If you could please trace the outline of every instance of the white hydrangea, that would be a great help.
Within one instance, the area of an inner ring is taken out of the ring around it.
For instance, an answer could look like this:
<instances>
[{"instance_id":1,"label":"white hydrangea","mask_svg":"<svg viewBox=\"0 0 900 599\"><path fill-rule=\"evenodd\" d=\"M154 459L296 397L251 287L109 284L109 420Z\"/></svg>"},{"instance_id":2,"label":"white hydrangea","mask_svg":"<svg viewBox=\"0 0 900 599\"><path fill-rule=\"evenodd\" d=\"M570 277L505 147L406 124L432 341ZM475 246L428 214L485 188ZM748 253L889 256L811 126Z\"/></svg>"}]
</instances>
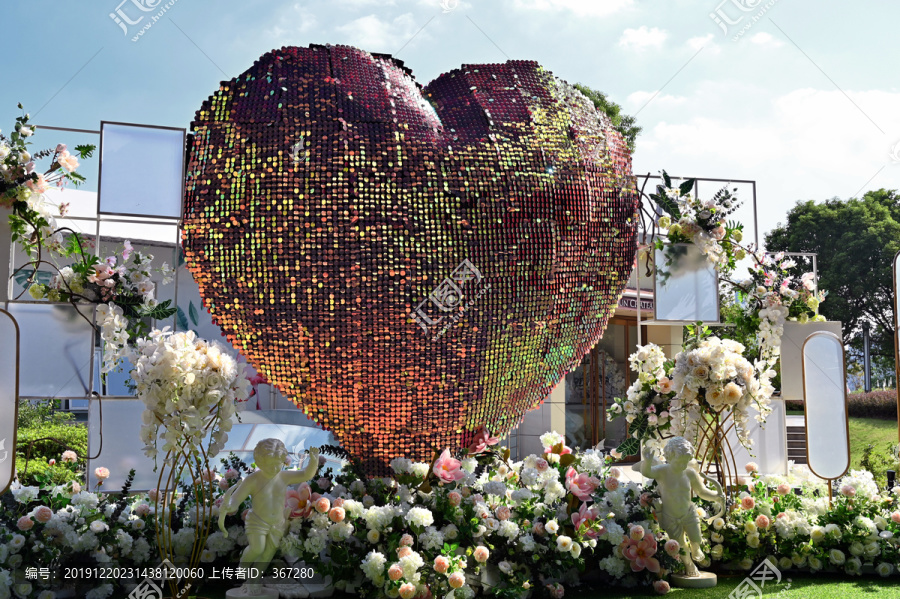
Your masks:
<instances>
[{"instance_id":1,"label":"white hydrangea","mask_svg":"<svg viewBox=\"0 0 900 599\"><path fill-rule=\"evenodd\" d=\"M99 499L96 494L85 491L81 491L71 497L71 504L74 506L79 506L94 510L99 504Z\"/></svg>"},{"instance_id":2,"label":"white hydrangea","mask_svg":"<svg viewBox=\"0 0 900 599\"><path fill-rule=\"evenodd\" d=\"M609 519L601 522L607 531L599 538L603 538L613 545L616 546L620 545L624 539L624 531L623 527L613 520Z\"/></svg>"},{"instance_id":3,"label":"white hydrangea","mask_svg":"<svg viewBox=\"0 0 900 599\"><path fill-rule=\"evenodd\" d=\"M426 527L432 525L434 521L434 518L432 512L426 508L417 507L410 508L405 517L406 521L413 525L421 527Z\"/></svg>"},{"instance_id":4,"label":"white hydrangea","mask_svg":"<svg viewBox=\"0 0 900 599\"><path fill-rule=\"evenodd\" d=\"M849 485L855 489L857 495L865 497L871 500L875 498L878 494L878 487L873 477L872 473L864 470L850 470L849 474L841 479L840 486Z\"/></svg>"},{"instance_id":5,"label":"white hydrangea","mask_svg":"<svg viewBox=\"0 0 900 599\"><path fill-rule=\"evenodd\" d=\"M522 502L533 498L535 493L526 488L518 488L510 494L510 498L514 505L518 505Z\"/></svg>"},{"instance_id":6,"label":"white hydrangea","mask_svg":"<svg viewBox=\"0 0 900 599\"><path fill-rule=\"evenodd\" d=\"M592 474L596 474L601 472L604 465L604 456L591 448L582 454L580 465L581 466L580 470Z\"/></svg>"},{"instance_id":7,"label":"white hydrangea","mask_svg":"<svg viewBox=\"0 0 900 599\"><path fill-rule=\"evenodd\" d=\"M375 581L383 576L384 569L387 562L386 558L382 553L374 551L370 551L363 560L362 565L362 569L364 573L370 580Z\"/></svg>"},{"instance_id":8,"label":"white hydrangea","mask_svg":"<svg viewBox=\"0 0 900 599\"><path fill-rule=\"evenodd\" d=\"M207 540L207 548L219 555L223 555L231 551L235 547L233 539L227 537L220 531L216 531L209 536Z\"/></svg>"},{"instance_id":9,"label":"white hydrangea","mask_svg":"<svg viewBox=\"0 0 900 599\"><path fill-rule=\"evenodd\" d=\"M401 457L396 457L391 460L389 464L392 470L397 474L404 474L408 473L412 461L407 458Z\"/></svg>"},{"instance_id":10,"label":"white hydrangea","mask_svg":"<svg viewBox=\"0 0 900 599\"><path fill-rule=\"evenodd\" d=\"M443 546L444 540L444 535L433 526L429 526L419 537L419 541L424 549L431 550L438 550Z\"/></svg>"},{"instance_id":11,"label":"white hydrangea","mask_svg":"<svg viewBox=\"0 0 900 599\"><path fill-rule=\"evenodd\" d=\"M428 475L429 471L429 464L422 462L413 462L410 467L410 473L418 478L424 478Z\"/></svg>"},{"instance_id":12,"label":"white hydrangea","mask_svg":"<svg viewBox=\"0 0 900 599\"><path fill-rule=\"evenodd\" d=\"M19 503L26 504L37 499L39 490L39 487L35 486L23 486L16 488L10 490L15 500Z\"/></svg>"},{"instance_id":13,"label":"white hydrangea","mask_svg":"<svg viewBox=\"0 0 900 599\"><path fill-rule=\"evenodd\" d=\"M550 448L561 443L564 443L564 436L555 431L542 434L539 438L544 448Z\"/></svg>"},{"instance_id":14,"label":"white hydrangea","mask_svg":"<svg viewBox=\"0 0 900 599\"><path fill-rule=\"evenodd\" d=\"M499 526L498 533L501 536L511 539L515 538L519 533L519 527L513 520L509 519L510 520L501 521Z\"/></svg>"},{"instance_id":15,"label":"white hydrangea","mask_svg":"<svg viewBox=\"0 0 900 599\"><path fill-rule=\"evenodd\" d=\"M507 488L504 482L500 481L489 481L484 484L483 489L485 494L500 497L506 497Z\"/></svg>"},{"instance_id":16,"label":"white hydrangea","mask_svg":"<svg viewBox=\"0 0 900 599\"><path fill-rule=\"evenodd\" d=\"M611 555L599 561L599 567L615 578L620 578L624 576L626 572L626 568L627 564L626 561L613 555Z\"/></svg>"},{"instance_id":17,"label":"white hydrangea","mask_svg":"<svg viewBox=\"0 0 900 599\"><path fill-rule=\"evenodd\" d=\"M551 480L546 483L544 487L544 496L547 503L554 503L562 499L566 495L566 491L562 484L557 480Z\"/></svg>"},{"instance_id":18,"label":"white hydrangea","mask_svg":"<svg viewBox=\"0 0 900 599\"><path fill-rule=\"evenodd\" d=\"M399 560L399 564L403 572L403 578L410 581L417 581L419 578L418 569L424 566L424 561L420 554L414 551Z\"/></svg>"}]
</instances>

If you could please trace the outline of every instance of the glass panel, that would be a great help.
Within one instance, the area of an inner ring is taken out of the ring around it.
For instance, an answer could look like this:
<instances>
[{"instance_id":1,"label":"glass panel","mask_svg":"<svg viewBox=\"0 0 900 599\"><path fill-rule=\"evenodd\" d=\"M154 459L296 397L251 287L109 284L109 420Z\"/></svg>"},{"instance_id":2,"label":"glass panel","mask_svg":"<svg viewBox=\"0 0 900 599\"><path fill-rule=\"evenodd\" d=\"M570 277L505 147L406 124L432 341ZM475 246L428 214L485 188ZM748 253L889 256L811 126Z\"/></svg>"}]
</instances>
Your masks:
<instances>
[{"instance_id":1,"label":"glass panel","mask_svg":"<svg viewBox=\"0 0 900 599\"><path fill-rule=\"evenodd\" d=\"M87 469L90 489L96 490L97 480L93 473L96 467L106 467L110 472L110 477L103 484L103 490L116 491L121 489L129 472L133 468L136 472L132 490L141 492L158 487L158 472L154 472L154 460L146 457L143 452L143 444L140 439L141 416L145 406L140 400L118 399L104 399L90 401L89 420L89 456L99 454L95 459L89 460ZM102 401L102 421L100 415L100 407Z\"/></svg>"},{"instance_id":2,"label":"glass panel","mask_svg":"<svg viewBox=\"0 0 900 599\"><path fill-rule=\"evenodd\" d=\"M843 348L840 338L828 332L817 332L808 337L803 348L803 371L808 462L813 473L822 478L833 479L843 475L849 465L848 424Z\"/></svg>"},{"instance_id":3,"label":"glass panel","mask_svg":"<svg viewBox=\"0 0 900 599\"><path fill-rule=\"evenodd\" d=\"M718 278L714 267L701 252L699 248L692 244L674 244L655 251L656 274L655 279L655 319L661 321L718 322L719 317L718 294Z\"/></svg>"},{"instance_id":4,"label":"glass panel","mask_svg":"<svg viewBox=\"0 0 900 599\"><path fill-rule=\"evenodd\" d=\"M103 123L101 137L100 193L100 212L107 213L139 215L180 218L183 186L184 130L178 130L141 126Z\"/></svg>"},{"instance_id":5,"label":"glass panel","mask_svg":"<svg viewBox=\"0 0 900 599\"><path fill-rule=\"evenodd\" d=\"M566 444L573 448L585 448L593 446L593 417L591 405L597 405L596 398L591 391L590 379L591 375L590 352L575 370L566 375L565 394L565 416Z\"/></svg>"},{"instance_id":6,"label":"glass panel","mask_svg":"<svg viewBox=\"0 0 900 599\"><path fill-rule=\"evenodd\" d=\"M7 307L19 324L21 337L20 380L20 397L83 398L89 396L91 359L93 348L93 329L90 322L81 317L73 306L56 304L25 304L11 303ZM82 312L88 319L93 320L93 307L80 306Z\"/></svg>"},{"instance_id":7,"label":"glass panel","mask_svg":"<svg viewBox=\"0 0 900 599\"><path fill-rule=\"evenodd\" d=\"M17 387L16 389L18 348L16 341L18 337L15 320L7 314L0 312L0 337L3 341L0 345L0 381L4 382L0 387L0 494L4 491L11 481L14 474L15 464L15 433L17 422L16 414L17 402Z\"/></svg>"}]
</instances>

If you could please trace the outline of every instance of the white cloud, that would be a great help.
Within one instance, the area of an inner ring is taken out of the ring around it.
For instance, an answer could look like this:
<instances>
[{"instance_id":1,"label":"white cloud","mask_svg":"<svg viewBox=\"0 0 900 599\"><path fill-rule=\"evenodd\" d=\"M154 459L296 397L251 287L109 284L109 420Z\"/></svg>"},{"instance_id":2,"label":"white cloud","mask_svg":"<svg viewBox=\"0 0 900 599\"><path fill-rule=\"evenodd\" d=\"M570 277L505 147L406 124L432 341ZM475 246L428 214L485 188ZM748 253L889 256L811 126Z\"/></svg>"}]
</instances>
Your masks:
<instances>
[{"instance_id":1,"label":"white cloud","mask_svg":"<svg viewBox=\"0 0 900 599\"><path fill-rule=\"evenodd\" d=\"M619 45L626 48L641 50L651 47L660 47L668 36L667 32L656 27L650 28L646 26L642 26L637 29L630 28L625 29L619 41Z\"/></svg>"},{"instance_id":2,"label":"white cloud","mask_svg":"<svg viewBox=\"0 0 900 599\"><path fill-rule=\"evenodd\" d=\"M712 41L714 37L713 33L708 35L695 37L688 39L686 43L689 48L696 52L703 48L704 48L707 53L720 53L720 46Z\"/></svg>"},{"instance_id":3,"label":"white cloud","mask_svg":"<svg viewBox=\"0 0 900 599\"><path fill-rule=\"evenodd\" d=\"M624 10L634 5L634 0L512 0L512 8L516 10L568 10L580 16L607 16Z\"/></svg>"},{"instance_id":4,"label":"white cloud","mask_svg":"<svg viewBox=\"0 0 900 599\"><path fill-rule=\"evenodd\" d=\"M663 168L670 172L700 176L757 180L760 235L785 220L785 214L797 200L822 200L836 196L844 198L872 189L900 187L900 165L890 159L891 146L900 140L900 116L894 108L900 101L900 93L877 90L847 91L853 104L840 91L803 88L772 98L765 89L749 89L745 82L716 80L695 86L690 96L664 107L665 120L638 123L646 128L637 141L635 172L655 172ZM648 92L637 92L628 97L628 102L646 102ZM657 96L650 106L657 110L667 102L666 96ZM752 212L738 216L745 224L752 221ZM857 105L877 123L877 128L853 103ZM708 93L711 88L717 89L719 94Z\"/></svg>"},{"instance_id":5,"label":"white cloud","mask_svg":"<svg viewBox=\"0 0 900 599\"><path fill-rule=\"evenodd\" d=\"M687 102L688 98L684 96L678 96L662 94L654 96L657 92L637 91L628 95L625 105L632 110L636 110L643 106L653 97L653 104L663 107L669 107L681 105Z\"/></svg>"},{"instance_id":6,"label":"white cloud","mask_svg":"<svg viewBox=\"0 0 900 599\"><path fill-rule=\"evenodd\" d=\"M275 19L275 24L263 31L262 38L274 41L272 47L286 45L290 46L298 43L298 33L301 41L305 38L305 34L319 27L319 22L314 14L300 3L296 3L284 12L279 18Z\"/></svg>"},{"instance_id":7,"label":"white cloud","mask_svg":"<svg viewBox=\"0 0 900 599\"><path fill-rule=\"evenodd\" d=\"M427 33L423 31L417 33L421 28L423 23L418 23L411 13L406 13L391 20L383 19L373 14L358 18L344 25L336 27L335 31L340 34L340 42L355 46L368 51L394 53L415 36L417 41L428 39Z\"/></svg>"},{"instance_id":8,"label":"white cloud","mask_svg":"<svg viewBox=\"0 0 900 599\"><path fill-rule=\"evenodd\" d=\"M751 42L764 47L776 48L781 46L784 44L780 40L776 39L770 34L766 32L759 32L750 37Z\"/></svg>"}]
</instances>

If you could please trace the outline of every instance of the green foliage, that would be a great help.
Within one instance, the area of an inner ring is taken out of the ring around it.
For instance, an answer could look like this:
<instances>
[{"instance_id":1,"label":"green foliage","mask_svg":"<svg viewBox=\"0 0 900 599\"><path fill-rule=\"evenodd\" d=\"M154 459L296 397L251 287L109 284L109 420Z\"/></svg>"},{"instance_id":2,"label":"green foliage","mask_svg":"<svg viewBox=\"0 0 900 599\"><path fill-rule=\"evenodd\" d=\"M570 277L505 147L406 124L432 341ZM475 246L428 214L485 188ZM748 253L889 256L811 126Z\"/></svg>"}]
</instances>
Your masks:
<instances>
[{"instance_id":1,"label":"green foliage","mask_svg":"<svg viewBox=\"0 0 900 599\"><path fill-rule=\"evenodd\" d=\"M594 105L598 109L608 116L612 122L613 128L621 134L626 142L629 150L634 151L636 138L641 132L643 128L636 125L636 118L622 113L622 107L608 98L606 94L582 84L576 84L575 87L585 95Z\"/></svg>"},{"instance_id":2,"label":"green foliage","mask_svg":"<svg viewBox=\"0 0 900 599\"><path fill-rule=\"evenodd\" d=\"M60 400L45 400L41 401L24 401L20 403L16 449L16 466L20 482L25 485L42 484L60 484L73 480L81 480L87 452L88 431L84 424L75 422L72 414L58 411ZM78 455L78 461L74 463L62 463L61 454L68 448ZM55 465L48 464L50 459L57 460Z\"/></svg>"},{"instance_id":3,"label":"green foliage","mask_svg":"<svg viewBox=\"0 0 900 599\"><path fill-rule=\"evenodd\" d=\"M798 202L788 214L787 222L766 235L765 244L768 251L814 252L818 254L819 286L829 291L828 301L822 304L820 312L830 320L843 322L844 342L855 348L861 348L862 339L861 326L864 321L872 325L872 356L877 361L893 363L894 351L893 345L892 280L892 259L900 249L900 197L895 190L868 191L862 198L845 200L834 198L819 204L813 201Z\"/></svg>"},{"instance_id":4,"label":"green foliage","mask_svg":"<svg viewBox=\"0 0 900 599\"><path fill-rule=\"evenodd\" d=\"M887 483L886 470L892 470L897 471L898 467L897 450L897 445L889 443L883 445L883 450L878 450L874 443L869 443L863 451L859 464L861 468L872 472L875 480L880 488L885 488Z\"/></svg>"}]
</instances>

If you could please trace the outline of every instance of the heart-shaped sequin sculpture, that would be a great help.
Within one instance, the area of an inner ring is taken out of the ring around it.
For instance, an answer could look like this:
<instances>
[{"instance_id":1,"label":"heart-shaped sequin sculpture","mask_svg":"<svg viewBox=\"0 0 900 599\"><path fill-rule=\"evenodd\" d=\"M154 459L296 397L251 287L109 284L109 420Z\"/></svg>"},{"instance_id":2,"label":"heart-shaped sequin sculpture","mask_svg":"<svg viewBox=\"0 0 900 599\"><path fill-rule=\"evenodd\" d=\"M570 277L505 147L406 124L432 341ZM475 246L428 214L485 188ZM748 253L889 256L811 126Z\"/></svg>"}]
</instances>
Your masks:
<instances>
[{"instance_id":1,"label":"heart-shaped sequin sculpture","mask_svg":"<svg viewBox=\"0 0 900 599\"><path fill-rule=\"evenodd\" d=\"M288 47L264 55L245 73L226 83L202 105L194 121L187 176L183 237L186 258L209 311L232 343L272 383L361 460L368 474L383 474L393 456L430 460L433 449L466 447L481 425L502 436L541 402L601 336L628 278L635 258L637 194L626 143L585 96L532 61L466 66L443 75L422 89L399 60L343 46Z\"/></svg>"}]
</instances>

